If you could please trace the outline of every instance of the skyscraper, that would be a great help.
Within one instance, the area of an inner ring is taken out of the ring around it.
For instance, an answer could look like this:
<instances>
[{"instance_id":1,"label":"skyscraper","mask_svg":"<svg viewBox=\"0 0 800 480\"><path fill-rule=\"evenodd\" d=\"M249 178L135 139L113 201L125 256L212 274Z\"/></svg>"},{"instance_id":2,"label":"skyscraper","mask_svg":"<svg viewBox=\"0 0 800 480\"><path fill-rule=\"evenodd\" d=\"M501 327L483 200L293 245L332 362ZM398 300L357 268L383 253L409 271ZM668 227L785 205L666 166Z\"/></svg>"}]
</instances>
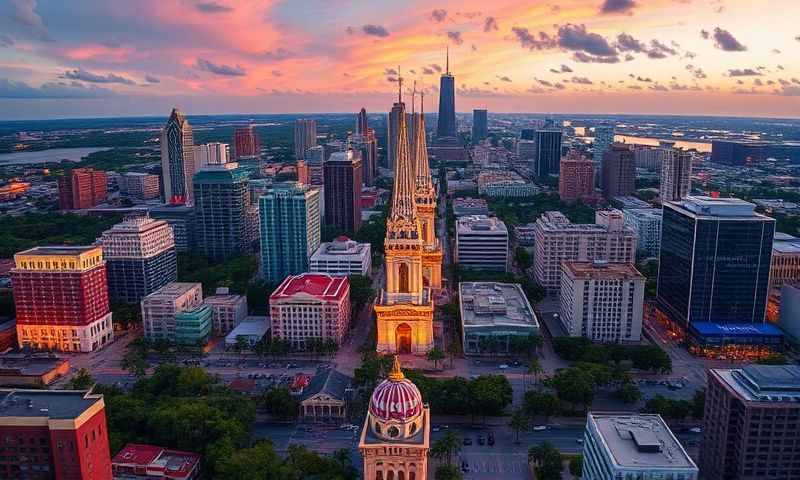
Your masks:
<instances>
[{"instance_id":1,"label":"skyscraper","mask_svg":"<svg viewBox=\"0 0 800 480\"><path fill-rule=\"evenodd\" d=\"M559 174L561 156L562 134L561 130L537 130L535 137L535 173L537 177L542 177Z\"/></svg>"},{"instance_id":2,"label":"skyscraper","mask_svg":"<svg viewBox=\"0 0 800 480\"><path fill-rule=\"evenodd\" d=\"M487 110L483 109L475 109L473 112L472 139L472 144L478 144L482 140L486 138L488 134L488 118Z\"/></svg>"},{"instance_id":3,"label":"skyscraper","mask_svg":"<svg viewBox=\"0 0 800 480\"><path fill-rule=\"evenodd\" d=\"M316 140L317 134L316 125L316 121L312 119L298 119L295 121L294 132L294 139L295 159L303 159L305 155L306 150L317 145Z\"/></svg>"},{"instance_id":4,"label":"skyscraper","mask_svg":"<svg viewBox=\"0 0 800 480\"><path fill-rule=\"evenodd\" d=\"M448 47L445 73L441 75L440 83L438 120L437 127L437 138L448 137L457 137L457 130L455 114L455 88L454 77L449 70L449 47Z\"/></svg>"},{"instance_id":5,"label":"skyscraper","mask_svg":"<svg viewBox=\"0 0 800 480\"><path fill-rule=\"evenodd\" d=\"M176 281L177 276L176 252L172 229L166 221L152 219L148 217L134 217L117 224L103 233L100 239L106 264L109 295L111 299L127 303L139 303L142 298L170 282Z\"/></svg>"},{"instance_id":6,"label":"skyscraper","mask_svg":"<svg viewBox=\"0 0 800 480\"><path fill-rule=\"evenodd\" d=\"M236 160L256 160L260 158L260 140L253 125L249 125L248 127L240 128L236 128L234 131L234 152Z\"/></svg>"},{"instance_id":7,"label":"skyscraper","mask_svg":"<svg viewBox=\"0 0 800 480\"><path fill-rule=\"evenodd\" d=\"M206 143L208 144L195 145L194 147L195 172L196 172L210 165L219 165L227 163L230 161L230 153L228 144L218 142Z\"/></svg>"},{"instance_id":8,"label":"skyscraper","mask_svg":"<svg viewBox=\"0 0 800 480\"><path fill-rule=\"evenodd\" d=\"M399 98L398 102L394 103L392 108L388 115L387 128L387 145L386 168L393 169L395 168L398 147L397 142L399 137L398 133L401 116L405 122L405 106Z\"/></svg>"},{"instance_id":9,"label":"skyscraper","mask_svg":"<svg viewBox=\"0 0 800 480\"><path fill-rule=\"evenodd\" d=\"M249 247L248 222L251 218L251 198L248 186L248 175L246 171L238 167L238 163L230 162L225 164L207 165L194 176L195 204L195 240L197 249L209 258L222 259L247 251Z\"/></svg>"},{"instance_id":10,"label":"skyscraper","mask_svg":"<svg viewBox=\"0 0 800 480\"><path fill-rule=\"evenodd\" d=\"M356 129L356 134L366 134L368 130L367 115L365 108L362 108L357 116Z\"/></svg>"},{"instance_id":11,"label":"skyscraper","mask_svg":"<svg viewBox=\"0 0 800 480\"><path fill-rule=\"evenodd\" d=\"M338 233L354 234L360 228L361 220L362 161L359 151L349 150L335 153L324 163L325 224L334 226L338 229Z\"/></svg>"},{"instance_id":12,"label":"skyscraper","mask_svg":"<svg viewBox=\"0 0 800 480\"><path fill-rule=\"evenodd\" d=\"M162 176L166 203L175 204L192 203L192 178L196 170L196 166L193 156L193 149L194 141L192 128L182 112L174 107L166 125L161 131L161 150Z\"/></svg>"},{"instance_id":13,"label":"skyscraper","mask_svg":"<svg viewBox=\"0 0 800 480\"><path fill-rule=\"evenodd\" d=\"M661 165L660 198L661 202L674 201L680 201L691 193L691 178L692 158L691 153L673 148L671 144L665 146L662 142L662 146L665 150Z\"/></svg>"},{"instance_id":14,"label":"skyscraper","mask_svg":"<svg viewBox=\"0 0 800 480\"><path fill-rule=\"evenodd\" d=\"M579 153L575 151L570 151L566 156L561 159L559 179L559 195L562 202L575 202L579 200L585 201L593 199L595 194L594 189L594 164Z\"/></svg>"},{"instance_id":15,"label":"skyscraper","mask_svg":"<svg viewBox=\"0 0 800 480\"><path fill-rule=\"evenodd\" d=\"M75 210L91 208L105 201L107 196L107 176L106 172L94 170L90 168L78 168L69 170L62 176L58 178L59 209L64 210Z\"/></svg>"},{"instance_id":16,"label":"skyscraper","mask_svg":"<svg viewBox=\"0 0 800 480\"><path fill-rule=\"evenodd\" d=\"M308 270L309 259L320 244L321 227L320 222L320 193L318 189L314 189L297 182L287 182L274 185L265 195L260 197L261 246L262 272L265 279L270 282L281 282L286 276L302 273Z\"/></svg>"},{"instance_id":17,"label":"skyscraper","mask_svg":"<svg viewBox=\"0 0 800 480\"><path fill-rule=\"evenodd\" d=\"M679 202L666 202L663 209L660 266L658 274L657 305L659 315L666 318L686 332L692 351L703 354L723 350L730 355L757 355L774 340L772 333L777 328L764 322L767 299L775 220L754 211L755 205L736 198L689 197Z\"/></svg>"},{"instance_id":18,"label":"skyscraper","mask_svg":"<svg viewBox=\"0 0 800 480\"><path fill-rule=\"evenodd\" d=\"M604 124L595 126L594 131L594 138L592 148L592 153L595 164L600 164L604 154L612 148L611 147L614 142L614 125L608 125Z\"/></svg>"},{"instance_id":19,"label":"skyscraper","mask_svg":"<svg viewBox=\"0 0 800 480\"><path fill-rule=\"evenodd\" d=\"M602 173L601 175L603 196L609 200L617 196L627 196L632 194L635 190L635 158L634 154L627 145L618 143L612 145L611 149L605 152L602 163Z\"/></svg>"},{"instance_id":20,"label":"skyscraper","mask_svg":"<svg viewBox=\"0 0 800 480\"><path fill-rule=\"evenodd\" d=\"M362 180L364 186L372 186L377 176L377 140L374 130L368 127L365 134L356 133L350 136L349 144L352 149L360 152L362 163Z\"/></svg>"}]
</instances>

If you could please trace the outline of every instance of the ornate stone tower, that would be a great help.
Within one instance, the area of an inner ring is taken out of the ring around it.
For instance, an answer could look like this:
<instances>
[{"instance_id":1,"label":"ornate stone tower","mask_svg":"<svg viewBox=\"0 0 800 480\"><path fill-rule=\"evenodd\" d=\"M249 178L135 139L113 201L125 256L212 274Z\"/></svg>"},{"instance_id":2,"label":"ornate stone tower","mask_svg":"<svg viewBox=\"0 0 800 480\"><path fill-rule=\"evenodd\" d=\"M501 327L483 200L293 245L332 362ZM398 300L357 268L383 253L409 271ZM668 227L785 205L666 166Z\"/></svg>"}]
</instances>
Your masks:
<instances>
[{"instance_id":1,"label":"ornate stone tower","mask_svg":"<svg viewBox=\"0 0 800 480\"><path fill-rule=\"evenodd\" d=\"M427 460L429 447L430 427L429 407L422 402L422 397L417 387L403 375L398 358L395 357L393 369L388 378L376 387L372 395L359 443L359 449L363 459L364 480L427 480Z\"/></svg>"},{"instance_id":2,"label":"ornate stone tower","mask_svg":"<svg viewBox=\"0 0 800 480\"><path fill-rule=\"evenodd\" d=\"M409 151L408 133L404 110L399 117L398 134L396 145L397 153L394 174L394 183L390 215L387 221L387 229L385 242L386 284L375 304L377 320L377 351L384 353L402 353L425 354L433 347L433 305L430 287L426 286L423 277L425 251L426 245L415 199L416 191L416 179L414 166ZM402 78L399 83L402 92Z\"/></svg>"}]
</instances>

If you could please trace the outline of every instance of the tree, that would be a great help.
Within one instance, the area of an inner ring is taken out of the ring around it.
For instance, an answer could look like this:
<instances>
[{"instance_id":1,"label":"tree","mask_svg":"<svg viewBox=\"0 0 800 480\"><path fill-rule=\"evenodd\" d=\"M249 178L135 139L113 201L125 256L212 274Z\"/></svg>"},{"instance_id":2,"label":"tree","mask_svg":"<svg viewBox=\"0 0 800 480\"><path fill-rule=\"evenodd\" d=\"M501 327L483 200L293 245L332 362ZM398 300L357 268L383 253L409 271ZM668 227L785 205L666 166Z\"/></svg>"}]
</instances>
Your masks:
<instances>
[{"instance_id":1,"label":"tree","mask_svg":"<svg viewBox=\"0 0 800 480\"><path fill-rule=\"evenodd\" d=\"M644 413L656 413L667 419L682 420L691 415L694 409L692 402L684 400L677 400L669 399L660 395L656 395L645 403L643 410Z\"/></svg>"},{"instance_id":2,"label":"tree","mask_svg":"<svg viewBox=\"0 0 800 480\"><path fill-rule=\"evenodd\" d=\"M87 390L94 384L94 380L91 375L89 371L85 368L81 368L75 375L67 384L67 388L74 390Z\"/></svg>"},{"instance_id":3,"label":"tree","mask_svg":"<svg viewBox=\"0 0 800 480\"><path fill-rule=\"evenodd\" d=\"M140 351L132 351L127 352L124 356L121 362L121 366L122 368L138 378L144 376L149 365L145 355Z\"/></svg>"},{"instance_id":4,"label":"tree","mask_svg":"<svg viewBox=\"0 0 800 480\"><path fill-rule=\"evenodd\" d=\"M453 457L459 453L461 449L461 440L458 435L457 435L451 431L447 431L437 440L431 445L431 456L432 456L440 461L444 461L448 465L452 464Z\"/></svg>"},{"instance_id":5,"label":"tree","mask_svg":"<svg viewBox=\"0 0 800 480\"><path fill-rule=\"evenodd\" d=\"M434 369L438 369L438 362L444 359L445 357L444 353L437 347L433 347L430 351L428 351L426 355L426 359L434 363Z\"/></svg>"},{"instance_id":6,"label":"tree","mask_svg":"<svg viewBox=\"0 0 800 480\"><path fill-rule=\"evenodd\" d=\"M263 395L260 403L264 407L265 411L278 417L287 419L296 417L298 413L298 402L291 394L287 388L274 388L269 390Z\"/></svg>"},{"instance_id":7,"label":"tree","mask_svg":"<svg viewBox=\"0 0 800 480\"><path fill-rule=\"evenodd\" d=\"M458 466L445 464L437 466L434 477L435 480L463 480L463 475Z\"/></svg>"},{"instance_id":8,"label":"tree","mask_svg":"<svg viewBox=\"0 0 800 480\"><path fill-rule=\"evenodd\" d=\"M624 382L615 393L616 397L622 401L627 404L634 404L638 402L641 397L641 391L634 383L630 382Z\"/></svg>"},{"instance_id":9,"label":"tree","mask_svg":"<svg viewBox=\"0 0 800 480\"><path fill-rule=\"evenodd\" d=\"M350 286L350 300L354 315L360 312L363 307L371 302L375 296L376 293L372 286L371 280L367 277L362 275L351 275L348 277Z\"/></svg>"},{"instance_id":10,"label":"tree","mask_svg":"<svg viewBox=\"0 0 800 480\"><path fill-rule=\"evenodd\" d=\"M536 478L539 480L560 480L562 469L562 458L560 452L549 442L546 441L541 444L536 446L530 447L528 454L529 462L537 465L536 470Z\"/></svg>"},{"instance_id":11,"label":"tree","mask_svg":"<svg viewBox=\"0 0 800 480\"><path fill-rule=\"evenodd\" d=\"M245 351L249 349L250 346L247 337L243 335L238 335L235 340L235 343L233 347L236 352L240 354Z\"/></svg>"},{"instance_id":12,"label":"tree","mask_svg":"<svg viewBox=\"0 0 800 480\"><path fill-rule=\"evenodd\" d=\"M533 377L535 385L538 381L539 375L543 374L543 369L541 365L537 359L531 359L528 366L527 373Z\"/></svg>"},{"instance_id":13,"label":"tree","mask_svg":"<svg viewBox=\"0 0 800 480\"><path fill-rule=\"evenodd\" d=\"M571 475L578 478L582 477L582 469L583 459L582 455L578 454L578 455L571 457L569 463L569 470Z\"/></svg>"},{"instance_id":14,"label":"tree","mask_svg":"<svg viewBox=\"0 0 800 480\"><path fill-rule=\"evenodd\" d=\"M454 362L455 357L462 353L462 344L457 341L448 342L447 348L447 352L450 362L450 368L453 368Z\"/></svg>"},{"instance_id":15,"label":"tree","mask_svg":"<svg viewBox=\"0 0 800 480\"><path fill-rule=\"evenodd\" d=\"M523 409L516 409L512 414L512 416L510 417L508 425L514 430L515 434L515 443L519 443L519 435L520 431L524 431L529 429L530 425L530 418Z\"/></svg>"},{"instance_id":16,"label":"tree","mask_svg":"<svg viewBox=\"0 0 800 480\"><path fill-rule=\"evenodd\" d=\"M550 393L531 390L524 393L523 407L528 414L532 417L538 415L542 415L546 419L558 412L560 406L559 399L554 395Z\"/></svg>"},{"instance_id":17,"label":"tree","mask_svg":"<svg viewBox=\"0 0 800 480\"><path fill-rule=\"evenodd\" d=\"M706 395L705 390L697 390L694 394L692 401L692 406L691 413L694 418L698 419L702 419L704 416L705 401Z\"/></svg>"},{"instance_id":18,"label":"tree","mask_svg":"<svg viewBox=\"0 0 800 480\"><path fill-rule=\"evenodd\" d=\"M585 369L572 367L558 372L552 378L547 381L548 386L554 388L559 399L574 405L581 405L584 411L588 405L590 405L594 398L596 386L595 380L590 372Z\"/></svg>"},{"instance_id":19,"label":"tree","mask_svg":"<svg viewBox=\"0 0 800 480\"><path fill-rule=\"evenodd\" d=\"M517 246L515 250L515 256L518 266L524 271L532 266L532 258L530 254L527 249L521 246Z\"/></svg>"},{"instance_id":20,"label":"tree","mask_svg":"<svg viewBox=\"0 0 800 480\"><path fill-rule=\"evenodd\" d=\"M472 401L473 411L482 415L485 419L486 415L496 415L502 413L503 409L511 403L513 398L513 390L507 378L501 375L482 375L470 382L470 392Z\"/></svg>"}]
</instances>

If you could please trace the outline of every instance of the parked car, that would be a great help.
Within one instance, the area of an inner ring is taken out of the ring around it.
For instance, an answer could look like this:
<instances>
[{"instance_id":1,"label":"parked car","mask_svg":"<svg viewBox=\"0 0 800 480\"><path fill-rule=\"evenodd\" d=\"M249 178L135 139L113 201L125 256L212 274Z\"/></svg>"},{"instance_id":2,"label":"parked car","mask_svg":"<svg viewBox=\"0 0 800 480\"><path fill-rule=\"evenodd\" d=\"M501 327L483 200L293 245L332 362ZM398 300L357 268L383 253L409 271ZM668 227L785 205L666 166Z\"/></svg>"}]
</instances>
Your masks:
<instances>
[{"instance_id":1,"label":"parked car","mask_svg":"<svg viewBox=\"0 0 800 480\"><path fill-rule=\"evenodd\" d=\"M533 431L537 432L546 430L549 428L545 425L537 425L533 427Z\"/></svg>"},{"instance_id":2,"label":"parked car","mask_svg":"<svg viewBox=\"0 0 800 480\"><path fill-rule=\"evenodd\" d=\"M510 367L506 364L500 364L498 368L502 370L507 369Z\"/></svg>"}]
</instances>

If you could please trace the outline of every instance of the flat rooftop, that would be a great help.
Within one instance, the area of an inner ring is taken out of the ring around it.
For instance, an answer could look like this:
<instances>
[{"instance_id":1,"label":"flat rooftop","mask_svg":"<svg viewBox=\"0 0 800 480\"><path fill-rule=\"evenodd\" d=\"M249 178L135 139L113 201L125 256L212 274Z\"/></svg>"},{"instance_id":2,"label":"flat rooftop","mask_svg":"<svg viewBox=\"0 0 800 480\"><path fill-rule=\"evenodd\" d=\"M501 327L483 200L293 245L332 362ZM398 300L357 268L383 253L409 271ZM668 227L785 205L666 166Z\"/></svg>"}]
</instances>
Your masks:
<instances>
[{"instance_id":1,"label":"flat rooftop","mask_svg":"<svg viewBox=\"0 0 800 480\"><path fill-rule=\"evenodd\" d=\"M564 270L570 273L573 277L581 279L596 279L619 278L621 277L625 279L645 278L632 264L614 263L597 261L595 262L564 262L563 265Z\"/></svg>"},{"instance_id":2,"label":"flat rooftop","mask_svg":"<svg viewBox=\"0 0 800 480\"><path fill-rule=\"evenodd\" d=\"M489 217L485 215L468 215L457 218L457 229L458 233L466 233L483 232L495 234L507 234L508 232L504 223L496 217Z\"/></svg>"},{"instance_id":3,"label":"flat rooftop","mask_svg":"<svg viewBox=\"0 0 800 480\"><path fill-rule=\"evenodd\" d=\"M625 468L645 469L649 468L668 469L693 469L697 472L697 467L660 416L648 414L600 414L590 413L588 421L594 425L601 437L601 443L616 465Z\"/></svg>"},{"instance_id":4,"label":"flat rooftop","mask_svg":"<svg viewBox=\"0 0 800 480\"><path fill-rule=\"evenodd\" d=\"M689 196L678 202L666 202L665 207L669 206L678 209L691 216L698 218L720 218L731 219L762 220L767 219L774 221L773 219L759 213L755 212L756 205L738 198L717 198L705 196Z\"/></svg>"},{"instance_id":5,"label":"flat rooftop","mask_svg":"<svg viewBox=\"0 0 800 480\"><path fill-rule=\"evenodd\" d=\"M171 282L144 298L153 297L164 297L162 296L176 297L180 296L190 291L198 286L203 287L199 282Z\"/></svg>"},{"instance_id":6,"label":"flat rooftop","mask_svg":"<svg viewBox=\"0 0 800 480\"><path fill-rule=\"evenodd\" d=\"M800 365L758 365L752 364L739 369L712 369L712 372L741 397L745 400L763 402L800 402Z\"/></svg>"},{"instance_id":7,"label":"flat rooftop","mask_svg":"<svg viewBox=\"0 0 800 480\"><path fill-rule=\"evenodd\" d=\"M463 324L465 328L474 327L510 327L539 329L539 323L520 285L518 284L491 282L460 282L459 291Z\"/></svg>"},{"instance_id":8,"label":"flat rooftop","mask_svg":"<svg viewBox=\"0 0 800 480\"><path fill-rule=\"evenodd\" d=\"M43 255L41 256L50 255L55 256L78 255L102 248L98 246L90 245L88 246L38 246L18 253L15 255Z\"/></svg>"},{"instance_id":9,"label":"flat rooftop","mask_svg":"<svg viewBox=\"0 0 800 480\"><path fill-rule=\"evenodd\" d=\"M0 389L0 417L16 417L39 418L44 417L52 419L72 419L76 418L93 405L103 400L101 395L92 395L85 391L43 390Z\"/></svg>"}]
</instances>

